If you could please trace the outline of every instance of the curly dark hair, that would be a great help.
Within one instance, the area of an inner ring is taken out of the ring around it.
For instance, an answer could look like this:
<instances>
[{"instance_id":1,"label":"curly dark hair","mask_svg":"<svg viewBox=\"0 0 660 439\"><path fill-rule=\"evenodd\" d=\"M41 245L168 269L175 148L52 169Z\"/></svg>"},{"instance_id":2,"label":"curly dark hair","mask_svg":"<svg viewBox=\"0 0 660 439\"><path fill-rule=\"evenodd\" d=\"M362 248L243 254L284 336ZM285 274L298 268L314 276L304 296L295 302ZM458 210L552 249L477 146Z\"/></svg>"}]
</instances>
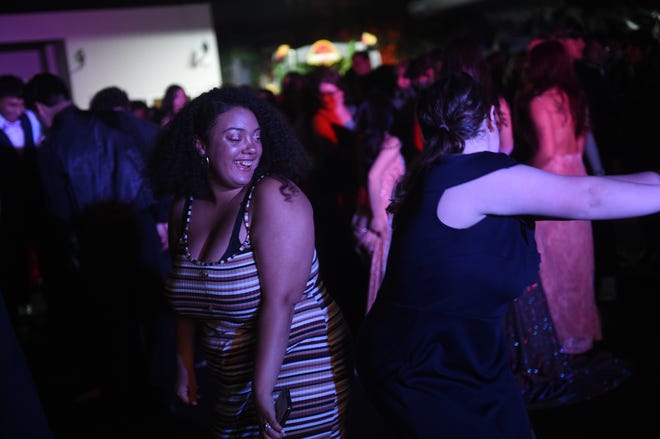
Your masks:
<instances>
[{"instance_id":1,"label":"curly dark hair","mask_svg":"<svg viewBox=\"0 0 660 439\"><path fill-rule=\"evenodd\" d=\"M178 197L191 195L196 198L208 198L211 194L205 168L194 144L198 138L206 143L210 143L210 135L219 115L233 108L240 107L245 108L253 112L260 126L263 149L263 153L254 175L253 181L263 175L273 175L285 182L285 187L291 186L291 182L299 184L308 166L308 159L301 144L279 111L265 100L259 97L253 89L226 85L203 93L188 103L160 133L155 150L150 160L149 173L157 195L162 196L172 195Z\"/></svg>"},{"instance_id":2,"label":"curly dark hair","mask_svg":"<svg viewBox=\"0 0 660 439\"><path fill-rule=\"evenodd\" d=\"M400 211L402 206L408 202L409 195L416 191L416 187L427 169L442 156L462 153L466 141L480 135L482 123L489 114L491 103L483 87L471 76L464 72L454 72L443 77L422 91L417 102L417 117L424 139L424 149L416 158L397 187L388 210L393 213Z\"/></svg>"}]
</instances>

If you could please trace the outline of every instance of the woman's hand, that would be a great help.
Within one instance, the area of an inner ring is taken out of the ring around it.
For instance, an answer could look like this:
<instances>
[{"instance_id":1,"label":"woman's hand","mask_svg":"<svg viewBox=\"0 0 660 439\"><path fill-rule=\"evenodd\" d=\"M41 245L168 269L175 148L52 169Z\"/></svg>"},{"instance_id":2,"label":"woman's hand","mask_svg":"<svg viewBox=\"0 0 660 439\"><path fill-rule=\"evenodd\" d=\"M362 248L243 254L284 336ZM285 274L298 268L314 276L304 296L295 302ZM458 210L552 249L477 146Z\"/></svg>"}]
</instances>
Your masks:
<instances>
[{"instance_id":1,"label":"woman's hand","mask_svg":"<svg viewBox=\"0 0 660 439\"><path fill-rule=\"evenodd\" d=\"M356 241L356 251L361 252L366 252L369 256L373 253L376 244L379 238L379 234L369 228L372 226L368 226L371 222L368 217L362 214L357 213L353 215L352 224L354 237Z\"/></svg>"},{"instance_id":2,"label":"woman's hand","mask_svg":"<svg viewBox=\"0 0 660 439\"><path fill-rule=\"evenodd\" d=\"M364 228L359 231L359 236L357 236L358 243L360 247L367 251L370 255L373 253L379 240L380 240L380 236L370 229Z\"/></svg>"},{"instance_id":3,"label":"woman's hand","mask_svg":"<svg viewBox=\"0 0 660 439\"><path fill-rule=\"evenodd\" d=\"M272 398L267 395L263 398L256 397L256 406L257 418L259 422L260 436L262 438L272 439L285 437L285 432L282 426L276 420L274 404Z\"/></svg>"},{"instance_id":4,"label":"woman's hand","mask_svg":"<svg viewBox=\"0 0 660 439\"><path fill-rule=\"evenodd\" d=\"M196 406L200 396L198 393L198 388L194 371L188 371L186 367L183 365L183 361L179 358L177 358L177 377L175 390L178 397L185 403L189 405Z\"/></svg>"},{"instance_id":5,"label":"woman's hand","mask_svg":"<svg viewBox=\"0 0 660 439\"><path fill-rule=\"evenodd\" d=\"M387 214L383 214L383 212L374 215L370 221L368 229L375 234L380 237L385 236L388 230L389 224Z\"/></svg>"}]
</instances>

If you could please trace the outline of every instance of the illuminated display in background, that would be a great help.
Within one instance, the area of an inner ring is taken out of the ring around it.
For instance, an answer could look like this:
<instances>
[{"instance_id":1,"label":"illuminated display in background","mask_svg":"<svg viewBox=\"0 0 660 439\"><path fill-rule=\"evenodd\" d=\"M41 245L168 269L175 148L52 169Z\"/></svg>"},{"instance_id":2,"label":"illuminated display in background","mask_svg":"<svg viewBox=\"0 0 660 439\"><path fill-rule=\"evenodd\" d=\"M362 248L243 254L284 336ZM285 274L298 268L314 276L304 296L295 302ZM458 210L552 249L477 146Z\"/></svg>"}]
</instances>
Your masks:
<instances>
[{"instance_id":1,"label":"illuminated display in background","mask_svg":"<svg viewBox=\"0 0 660 439\"><path fill-rule=\"evenodd\" d=\"M372 67L374 68L382 64L381 53L377 47L378 39L373 33L363 32L358 40L351 40L347 42L334 42L327 39L320 39L311 44L297 48L293 48L287 44L280 44L272 55L273 69L273 82L264 86L273 93L278 94L282 78L290 71L305 73L318 66L325 65L336 69L343 74L351 67L351 57L355 51L368 51Z\"/></svg>"}]
</instances>

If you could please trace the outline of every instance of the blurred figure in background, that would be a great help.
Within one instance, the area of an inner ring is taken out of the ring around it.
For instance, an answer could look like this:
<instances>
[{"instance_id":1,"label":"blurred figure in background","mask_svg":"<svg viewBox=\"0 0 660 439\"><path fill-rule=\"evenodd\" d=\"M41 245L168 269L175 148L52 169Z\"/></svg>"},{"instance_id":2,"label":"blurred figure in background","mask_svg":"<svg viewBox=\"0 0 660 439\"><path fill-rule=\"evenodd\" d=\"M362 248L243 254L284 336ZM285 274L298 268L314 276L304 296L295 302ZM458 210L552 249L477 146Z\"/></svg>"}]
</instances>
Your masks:
<instances>
[{"instance_id":1,"label":"blurred figure in background","mask_svg":"<svg viewBox=\"0 0 660 439\"><path fill-rule=\"evenodd\" d=\"M357 107L362 101L367 93L368 83L368 75L373 70L368 50L361 50L353 53L351 57L351 67L343 74L343 80L346 90L346 102L349 107Z\"/></svg>"},{"instance_id":2,"label":"blurred figure in background","mask_svg":"<svg viewBox=\"0 0 660 439\"><path fill-rule=\"evenodd\" d=\"M389 248L391 233L390 215L385 211L390 203L394 188L405 169L405 161L401 151L402 145L396 130L398 113L394 101L397 88L395 66L381 65L368 75L370 86L366 95L356 111L356 138L359 151L360 179L360 190L367 194L360 198L360 204L353 218L353 232L356 239L358 251L362 251L368 260L369 280L365 309L367 313L375 299L383 278Z\"/></svg>"},{"instance_id":3,"label":"blurred figure in background","mask_svg":"<svg viewBox=\"0 0 660 439\"><path fill-rule=\"evenodd\" d=\"M51 362L50 371L56 380L52 394L56 408L62 411L62 420L67 421L72 412L67 404L78 398L95 399L104 406L103 415L112 420L113 433L122 437L143 408L148 385L147 367L140 336L140 325L150 306L148 294L135 279L143 275L144 266L141 251L145 237L143 225L151 223L150 233L157 235L151 215L154 200L148 183L143 174L145 165L142 140L123 129L124 115L117 111L82 111L73 104L69 88L61 77L43 72L31 78L25 89L26 99L49 131L38 152L37 160L42 179L46 213L41 227L44 232L45 247L43 262L44 287L49 310L50 344L59 361ZM69 427L78 425L70 421Z\"/></svg>"},{"instance_id":4,"label":"blurred figure in background","mask_svg":"<svg viewBox=\"0 0 660 439\"><path fill-rule=\"evenodd\" d=\"M443 53L442 73L447 74L463 71L469 74L482 85L496 109L497 122L500 139L500 151L508 155L512 153L514 146L513 130L512 125L510 105L501 91L497 89L488 63L481 48L476 41L468 39L458 39L450 42Z\"/></svg>"},{"instance_id":5,"label":"blurred figure in background","mask_svg":"<svg viewBox=\"0 0 660 439\"><path fill-rule=\"evenodd\" d=\"M171 84L166 89L160 105L155 114L156 122L163 126L167 124L185 105L189 100L184 88L180 85L176 84Z\"/></svg>"},{"instance_id":6,"label":"blurred figure in background","mask_svg":"<svg viewBox=\"0 0 660 439\"><path fill-rule=\"evenodd\" d=\"M507 334L511 345L512 365L527 402L531 404L555 404L578 401L617 387L630 373L622 362L602 350L586 355L602 337L600 317L596 302L594 279L595 268L593 235L590 221L555 221L547 219L536 221L535 238L541 258L538 282L529 285L523 295L515 300L507 316ZM561 42L555 39L537 43L529 53L523 76L526 81L516 98L515 109L516 120L514 127L531 147L529 163L538 168L557 174L573 176L587 176L583 155L588 113L585 94L574 73L573 63Z\"/></svg>"},{"instance_id":7,"label":"blurred figure in background","mask_svg":"<svg viewBox=\"0 0 660 439\"><path fill-rule=\"evenodd\" d=\"M130 110L135 116L141 119L153 120L152 109L147 105L145 101L141 100L131 100L129 104Z\"/></svg>"},{"instance_id":8,"label":"blurred figure in background","mask_svg":"<svg viewBox=\"0 0 660 439\"><path fill-rule=\"evenodd\" d=\"M315 96L315 108L312 112L313 144L312 150L313 166L311 176L312 194L311 201L314 207L317 243L323 278L329 289L342 307L352 329L356 329L364 313L363 301L368 279L368 274L355 251L352 230L352 216L358 207L359 183L359 152L356 142L354 111L347 106L341 74L329 67L319 67L309 73L310 84Z\"/></svg>"},{"instance_id":9,"label":"blurred figure in background","mask_svg":"<svg viewBox=\"0 0 660 439\"><path fill-rule=\"evenodd\" d=\"M150 209L150 216L144 216L140 222L141 236L141 260L144 268L136 272L134 282L147 304L141 327L143 338L145 356L149 357L151 382L161 405L171 406L175 403L171 396L171 389L174 383L175 369L174 350L169 348L174 345L174 316L165 299L163 292L165 280L171 267L171 260L168 250L168 220L172 197L157 198ZM90 101L90 111L116 111L119 123L116 127L138 140L145 164L149 161L156 145L157 138L162 128L154 122L135 116L130 110L130 101L126 92L118 87L112 86L99 90Z\"/></svg>"},{"instance_id":10,"label":"blurred figure in background","mask_svg":"<svg viewBox=\"0 0 660 439\"><path fill-rule=\"evenodd\" d=\"M17 323L19 309L26 310L31 301L31 294L41 281L38 263L40 248L39 218L42 213L41 184L36 159L41 133L41 125L34 114L25 108L24 99L24 84L22 79L14 75L1 75L0 81L0 288L5 296L8 311L13 324Z\"/></svg>"},{"instance_id":11,"label":"blurred figure in background","mask_svg":"<svg viewBox=\"0 0 660 439\"><path fill-rule=\"evenodd\" d=\"M541 169L564 175L587 175L583 160L584 138L587 129L587 104L584 92L574 73L572 62L560 41L548 40L535 45L530 52L525 71L526 82L518 97L520 126L533 150L530 164ZM540 280L547 299L563 352L576 354L585 352L592 347L594 341L602 339L599 316L595 302L593 241L590 221L561 222L544 221L537 224L536 235L539 251L543 255L540 270Z\"/></svg>"}]
</instances>

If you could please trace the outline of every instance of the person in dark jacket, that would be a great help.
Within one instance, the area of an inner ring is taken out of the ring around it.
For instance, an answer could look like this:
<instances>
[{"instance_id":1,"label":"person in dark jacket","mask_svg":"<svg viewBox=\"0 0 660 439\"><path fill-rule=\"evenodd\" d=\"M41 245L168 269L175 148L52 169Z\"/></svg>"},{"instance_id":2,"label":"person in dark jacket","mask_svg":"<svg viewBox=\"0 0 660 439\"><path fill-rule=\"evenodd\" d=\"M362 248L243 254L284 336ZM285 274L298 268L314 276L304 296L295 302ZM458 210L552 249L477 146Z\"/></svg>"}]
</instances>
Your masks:
<instances>
[{"instance_id":1,"label":"person in dark jacket","mask_svg":"<svg viewBox=\"0 0 660 439\"><path fill-rule=\"evenodd\" d=\"M177 406L176 396L172 390L175 384L174 315L163 294L166 278L172 264L168 248L168 222L172 197L158 197L151 209L151 218L158 233L144 233L141 250L145 268L134 281L140 283L142 291L149 296L148 318L143 326L143 339L145 353L149 359L150 382L153 387L153 393L162 408L170 412ZM116 111L119 122L119 128L140 140L141 149L145 159L149 160L155 148L156 142L161 132L161 127L155 122L135 116L130 109L130 100L127 92L116 86L108 86L97 91L91 99L89 109L95 111ZM146 232L153 232L153 226L147 227Z\"/></svg>"},{"instance_id":2,"label":"person in dark jacket","mask_svg":"<svg viewBox=\"0 0 660 439\"><path fill-rule=\"evenodd\" d=\"M46 212L43 226L49 250L43 264L45 294L47 299L54 346L58 352L60 369L51 372L63 374L56 382L62 382L62 398L72 391L69 399L100 399L108 408L104 412L117 428L128 427L133 417L138 415L143 396L147 394L147 366L141 341L141 327L150 303L137 279L144 274L143 240L157 232L151 213L154 201L148 182L143 173L146 162L140 139L123 129L123 115L113 111L97 112L81 110L73 104L68 86L61 77L42 72L29 80L25 89L26 100L48 130L37 157L43 185Z\"/></svg>"}]
</instances>

